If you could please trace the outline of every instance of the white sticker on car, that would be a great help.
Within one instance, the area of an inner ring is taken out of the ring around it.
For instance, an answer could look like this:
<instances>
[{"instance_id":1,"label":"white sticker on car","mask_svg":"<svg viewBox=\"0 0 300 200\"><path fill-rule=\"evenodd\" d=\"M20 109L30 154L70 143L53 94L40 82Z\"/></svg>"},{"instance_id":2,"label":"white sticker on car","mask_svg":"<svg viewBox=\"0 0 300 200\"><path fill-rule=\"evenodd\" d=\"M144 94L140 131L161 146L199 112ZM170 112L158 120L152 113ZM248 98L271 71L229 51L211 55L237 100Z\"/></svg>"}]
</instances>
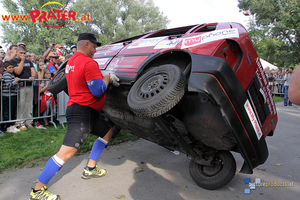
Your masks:
<instances>
[{"instance_id":1,"label":"white sticker on car","mask_svg":"<svg viewBox=\"0 0 300 200\"><path fill-rule=\"evenodd\" d=\"M250 100L247 100L244 105L244 107L248 115L254 129L256 133L258 140L260 140L260 138L261 138L263 134L261 128L254 112L249 101Z\"/></svg>"},{"instance_id":2,"label":"white sticker on car","mask_svg":"<svg viewBox=\"0 0 300 200\"><path fill-rule=\"evenodd\" d=\"M162 40L166 38L167 37L156 37L158 38L153 38L141 39L134 41L128 48L128 49L135 48L140 48L145 47L154 46Z\"/></svg>"},{"instance_id":3,"label":"white sticker on car","mask_svg":"<svg viewBox=\"0 0 300 200\"><path fill-rule=\"evenodd\" d=\"M182 45L181 47L182 49L185 48L196 46L202 44L214 41L229 38L239 38L239 33L237 28L234 28L230 29L225 29L213 31L199 35L183 39Z\"/></svg>"},{"instance_id":4,"label":"white sticker on car","mask_svg":"<svg viewBox=\"0 0 300 200\"><path fill-rule=\"evenodd\" d=\"M107 61L109 58L102 58L100 59L96 59L94 60L98 63L99 67L101 65L105 65Z\"/></svg>"},{"instance_id":5,"label":"white sticker on car","mask_svg":"<svg viewBox=\"0 0 300 200\"><path fill-rule=\"evenodd\" d=\"M164 40L158 43L154 48L155 49L160 49L169 48L173 48L181 41L183 40L180 38L175 38L177 39L168 40Z\"/></svg>"}]
</instances>

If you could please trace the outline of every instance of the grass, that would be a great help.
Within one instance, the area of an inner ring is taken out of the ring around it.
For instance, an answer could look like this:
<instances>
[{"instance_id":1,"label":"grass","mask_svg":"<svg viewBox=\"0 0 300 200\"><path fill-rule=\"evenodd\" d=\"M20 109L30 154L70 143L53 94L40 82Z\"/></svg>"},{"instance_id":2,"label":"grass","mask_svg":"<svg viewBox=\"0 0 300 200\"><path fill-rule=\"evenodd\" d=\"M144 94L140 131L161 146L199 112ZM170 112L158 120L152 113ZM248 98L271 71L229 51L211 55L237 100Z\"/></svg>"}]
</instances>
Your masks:
<instances>
[{"instance_id":1,"label":"grass","mask_svg":"<svg viewBox=\"0 0 300 200\"><path fill-rule=\"evenodd\" d=\"M273 96L274 101L275 103L279 102L283 102L284 101L284 97L277 96Z\"/></svg>"},{"instance_id":2,"label":"grass","mask_svg":"<svg viewBox=\"0 0 300 200\"><path fill-rule=\"evenodd\" d=\"M58 151L63 141L64 136L66 131L66 127L64 130L60 124L57 129L51 127L45 130L41 129L29 129L25 131L21 131L17 133L7 133L3 136L0 137L1 142L0 149L0 173L26 167L33 167L37 166L44 165L47 160ZM108 145L115 145L121 143L125 141L133 140L137 140L139 138L129 134L122 131L115 137L111 139ZM81 154L90 151L94 142L97 137L90 134L86 141L79 150L76 154Z\"/></svg>"}]
</instances>

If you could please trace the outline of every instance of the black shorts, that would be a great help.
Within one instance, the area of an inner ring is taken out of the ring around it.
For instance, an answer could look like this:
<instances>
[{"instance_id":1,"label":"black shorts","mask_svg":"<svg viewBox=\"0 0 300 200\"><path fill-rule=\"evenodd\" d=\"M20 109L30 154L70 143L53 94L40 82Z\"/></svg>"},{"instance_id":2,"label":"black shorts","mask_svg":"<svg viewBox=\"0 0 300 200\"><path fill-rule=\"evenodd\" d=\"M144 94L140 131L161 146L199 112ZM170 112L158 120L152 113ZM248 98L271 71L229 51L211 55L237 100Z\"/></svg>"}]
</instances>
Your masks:
<instances>
[{"instance_id":1,"label":"black shorts","mask_svg":"<svg viewBox=\"0 0 300 200\"><path fill-rule=\"evenodd\" d=\"M77 104L72 105L67 107L66 112L67 123L68 123L67 131L64 138L63 145L79 149L84 142L85 142L87 138L90 133L96 135L100 137L104 137L110 129L109 125L101 115L100 112L94 109L87 106L81 106Z\"/></svg>"}]
</instances>

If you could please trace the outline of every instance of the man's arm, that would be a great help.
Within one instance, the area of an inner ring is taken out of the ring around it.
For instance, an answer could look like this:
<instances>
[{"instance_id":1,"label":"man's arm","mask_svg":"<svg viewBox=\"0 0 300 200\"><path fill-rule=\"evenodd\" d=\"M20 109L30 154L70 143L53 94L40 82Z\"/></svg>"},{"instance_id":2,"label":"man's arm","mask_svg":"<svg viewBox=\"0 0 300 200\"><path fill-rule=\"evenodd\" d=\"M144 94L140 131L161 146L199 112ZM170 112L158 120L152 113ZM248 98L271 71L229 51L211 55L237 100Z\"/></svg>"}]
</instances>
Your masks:
<instances>
[{"instance_id":1,"label":"man's arm","mask_svg":"<svg viewBox=\"0 0 300 200\"><path fill-rule=\"evenodd\" d=\"M48 58L47 58L53 47L53 43L51 41L50 46L46 51L45 51L43 55L45 57L43 58L50 59Z\"/></svg>"},{"instance_id":2,"label":"man's arm","mask_svg":"<svg viewBox=\"0 0 300 200\"><path fill-rule=\"evenodd\" d=\"M34 67L31 67L31 77L33 77L34 78L33 81L35 79L36 75L36 72Z\"/></svg>"},{"instance_id":3,"label":"man's arm","mask_svg":"<svg viewBox=\"0 0 300 200\"><path fill-rule=\"evenodd\" d=\"M21 55L20 56L21 61L17 67L14 67L14 72L16 75L20 75L21 74L23 70L23 66L25 61L25 55L23 54Z\"/></svg>"},{"instance_id":4,"label":"man's arm","mask_svg":"<svg viewBox=\"0 0 300 200\"><path fill-rule=\"evenodd\" d=\"M300 69L299 65L293 74L293 75L289 88L288 92L288 96L291 102L295 104L300 105Z\"/></svg>"}]
</instances>

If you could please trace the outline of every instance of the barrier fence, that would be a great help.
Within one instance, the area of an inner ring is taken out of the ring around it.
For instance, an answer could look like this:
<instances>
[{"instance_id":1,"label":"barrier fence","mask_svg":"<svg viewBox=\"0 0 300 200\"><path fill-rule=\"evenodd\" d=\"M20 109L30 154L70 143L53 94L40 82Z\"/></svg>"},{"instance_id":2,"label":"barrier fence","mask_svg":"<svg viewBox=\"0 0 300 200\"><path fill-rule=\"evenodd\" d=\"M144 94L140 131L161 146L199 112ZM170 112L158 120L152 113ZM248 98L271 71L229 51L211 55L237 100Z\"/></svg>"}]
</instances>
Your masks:
<instances>
[{"instance_id":1,"label":"barrier fence","mask_svg":"<svg viewBox=\"0 0 300 200\"><path fill-rule=\"evenodd\" d=\"M53 124L54 127L57 128L54 119L58 120L61 125L62 123L63 129L66 121L65 115L66 105L68 100L68 96L63 92L51 97L40 92L40 86L42 82L46 83L50 79L35 79L35 81L31 83L26 79L20 79L19 84L19 88L17 91L10 88L8 92L3 93L3 89L6 89L4 80L1 77L0 81L1 85L1 95L0 100L1 104L0 111L1 109L0 118L1 116L0 124L3 128L7 123L15 123L17 124L23 121L30 121L37 120L45 118L50 118L49 123ZM8 111L8 120L4 120L4 110ZM43 111L44 109L48 110L48 115L41 111L41 107ZM16 98L11 96L16 92ZM13 106L16 110L12 110L12 106L12 104L16 106ZM23 117L19 116L24 113ZM14 115L15 117L11 116ZM53 100L50 99L53 98Z\"/></svg>"},{"instance_id":2,"label":"barrier fence","mask_svg":"<svg viewBox=\"0 0 300 200\"><path fill-rule=\"evenodd\" d=\"M285 90L284 86L285 88L284 84L280 84L277 80L271 80L273 81L269 81L269 85L273 95L284 95L284 90Z\"/></svg>"}]
</instances>

